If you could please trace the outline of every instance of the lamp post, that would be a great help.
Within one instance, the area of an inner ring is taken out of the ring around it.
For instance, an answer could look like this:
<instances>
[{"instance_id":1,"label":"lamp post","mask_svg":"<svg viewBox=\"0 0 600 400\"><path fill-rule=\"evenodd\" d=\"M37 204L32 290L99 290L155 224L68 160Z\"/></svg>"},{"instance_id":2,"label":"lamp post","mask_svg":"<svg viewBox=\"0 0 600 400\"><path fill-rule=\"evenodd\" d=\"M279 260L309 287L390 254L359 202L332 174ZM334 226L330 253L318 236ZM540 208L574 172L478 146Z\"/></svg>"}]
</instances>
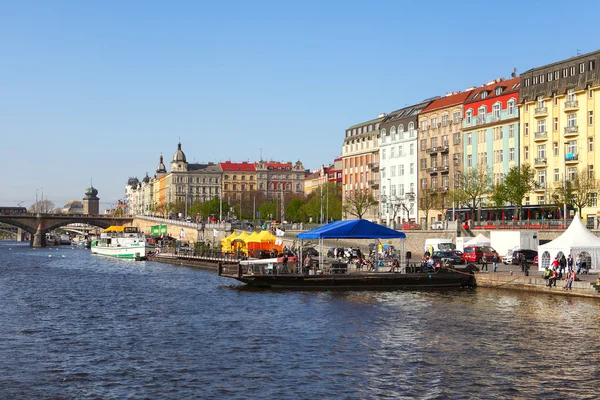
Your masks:
<instances>
[{"instance_id":1,"label":"lamp post","mask_svg":"<svg viewBox=\"0 0 600 400\"><path fill-rule=\"evenodd\" d=\"M564 189L563 210L563 218L564 222L563 225L566 230L567 220L567 171L566 162L569 158L573 159L572 158L572 154L570 154L571 157L567 156L567 152L569 144L568 142L565 142L565 147L564 152L565 150L564 159Z\"/></svg>"},{"instance_id":2,"label":"lamp post","mask_svg":"<svg viewBox=\"0 0 600 400\"><path fill-rule=\"evenodd\" d=\"M388 178L388 185L389 191L386 202L386 226L390 227L390 205L392 198L392 191L391 180L392 179Z\"/></svg>"}]
</instances>

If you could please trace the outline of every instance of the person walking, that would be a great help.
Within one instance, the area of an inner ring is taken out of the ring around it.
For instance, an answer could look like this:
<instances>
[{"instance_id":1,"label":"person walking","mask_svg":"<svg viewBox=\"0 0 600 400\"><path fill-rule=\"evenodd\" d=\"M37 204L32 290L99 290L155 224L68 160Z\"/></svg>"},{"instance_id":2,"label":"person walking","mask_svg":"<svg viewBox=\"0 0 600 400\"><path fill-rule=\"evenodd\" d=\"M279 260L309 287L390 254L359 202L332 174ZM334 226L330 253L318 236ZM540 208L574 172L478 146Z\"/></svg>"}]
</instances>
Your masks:
<instances>
[{"instance_id":1,"label":"person walking","mask_svg":"<svg viewBox=\"0 0 600 400\"><path fill-rule=\"evenodd\" d=\"M577 269L576 273L578 276L581 272L581 270L582 262L581 253L579 253L576 258L576 265Z\"/></svg>"},{"instance_id":2,"label":"person walking","mask_svg":"<svg viewBox=\"0 0 600 400\"><path fill-rule=\"evenodd\" d=\"M488 272L488 268L487 264L488 262L487 258L485 254L484 253L481 259L482 266L481 271L485 270L484 269L485 267L486 272Z\"/></svg>"},{"instance_id":3,"label":"person walking","mask_svg":"<svg viewBox=\"0 0 600 400\"><path fill-rule=\"evenodd\" d=\"M529 267L527 263L525 255L523 253L519 253L519 259L521 266L521 270L523 271L524 275L525 276L529 276Z\"/></svg>"},{"instance_id":4,"label":"person walking","mask_svg":"<svg viewBox=\"0 0 600 400\"><path fill-rule=\"evenodd\" d=\"M569 254L567 258L567 270L572 270L573 268L573 259L572 254Z\"/></svg>"},{"instance_id":5,"label":"person walking","mask_svg":"<svg viewBox=\"0 0 600 400\"><path fill-rule=\"evenodd\" d=\"M563 273L566 269L567 265L567 261L564 255L565 254L563 254L559 262L559 268L558 275L558 279L562 279L563 275Z\"/></svg>"},{"instance_id":6,"label":"person walking","mask_svg":"<svg viewBox=\"0 0 600 400\"><path fill-rule=\"evenodd\" d=\"M495 253L492 259L493 265L493 272L497 272L498 262L498 255L496 254Z\"/></svg>"}]
</instances>

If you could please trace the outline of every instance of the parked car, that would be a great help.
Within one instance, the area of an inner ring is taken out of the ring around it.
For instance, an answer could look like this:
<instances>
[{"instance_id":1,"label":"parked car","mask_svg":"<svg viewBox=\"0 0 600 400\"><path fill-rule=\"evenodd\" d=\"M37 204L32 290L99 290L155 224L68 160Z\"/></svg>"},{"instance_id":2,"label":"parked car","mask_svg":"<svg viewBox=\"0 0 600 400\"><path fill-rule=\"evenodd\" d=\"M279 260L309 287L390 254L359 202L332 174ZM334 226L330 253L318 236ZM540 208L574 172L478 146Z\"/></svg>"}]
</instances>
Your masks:
<instances>
[{"instance_id":1,"label":"parked car","mask_svg":"<svg viewBox=\"0 0 600 400\"><path fill-rule=\"evenodd\" d=\"M421 226L419 224L415 223L402 223L402 224L397 226L397 229L408 230L420 230L421 228Z\"/></svg>"},{"instance_id":2,"label":"parked car","mask_svg":"<svg viewBox=\"0 0 600 400\"><path fill-rule=\"evenodd\" d=\"M513 250L509 251L507 255L503 257L502 262L507 265L515 265L519 264L519 254L523 253L528 264L532 264L537 256L538 252L534 250L522 249L524 250Z\"/></svg>"},{"instance_id":3,"label":"parked car","mask_svg":"<svg viewBox=\"0 0 600 400\"><path fill-rule=\"evenodd\" d=\"M471 246L466 246L463 250L463 259L468 263L480 263L483 256L485 254L487 261L491 264L493 256L499 256L497 252L493 248L489 246L480 246L475 245Z\"/></svg>"},{"instance_id":4,"label":"parked car","mask_svg":"<svg viewBox=\"0 0 600 400\"><path fill-rule=\"evenodd\" d=\"M443 259L450 259L450 265L461 265L466 263L462 256L462 252L458 251L434 251L431 257L433 258L436 263L438 262L443 265Z\"/></svg>"},{"instance_id":5,"label":"parked car","mask_svg":"<svg viewBox=\"0 0 600 400\"><path fill-rule=\"evenodd\" d=\"M445 228L445 221L435 221L435 222L431 224L431 229L434 230L444 230Z\"/></svg>"},{"instance_id":6,"label":"parked car","mask_svg":"<svg viewBox=\"0 0 600 400\"><path fill-rule=\"evenodd\" d=\"M303 256L309 255L312 257L317 257L319 256L319 252L314 248L312 247L308 247L310 248L304 248L302 251Z\"/></svg>"}]
</instances>

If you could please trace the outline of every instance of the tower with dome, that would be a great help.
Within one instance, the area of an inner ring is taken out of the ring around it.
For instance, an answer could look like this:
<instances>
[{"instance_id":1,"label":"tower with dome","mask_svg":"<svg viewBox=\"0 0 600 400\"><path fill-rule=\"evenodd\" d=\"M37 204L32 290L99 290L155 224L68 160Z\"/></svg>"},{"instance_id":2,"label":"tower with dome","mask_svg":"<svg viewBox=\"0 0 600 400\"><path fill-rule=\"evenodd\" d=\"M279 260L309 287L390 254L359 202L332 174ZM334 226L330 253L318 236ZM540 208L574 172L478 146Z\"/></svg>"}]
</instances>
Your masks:
<instances>
[{"instance_id":1,"label":"tower with dome","mask_svg":"<svg viewBox=\"0 0 600 400\"><path fill-rule=\"evenodd\" d=\"M100 200L97 196L99 190L95 189L90 183L90 187L86 189L85 193L85 197L83 199L83 214L88 215L99 215L99 200Z\"/></svg>"}]
</instances>

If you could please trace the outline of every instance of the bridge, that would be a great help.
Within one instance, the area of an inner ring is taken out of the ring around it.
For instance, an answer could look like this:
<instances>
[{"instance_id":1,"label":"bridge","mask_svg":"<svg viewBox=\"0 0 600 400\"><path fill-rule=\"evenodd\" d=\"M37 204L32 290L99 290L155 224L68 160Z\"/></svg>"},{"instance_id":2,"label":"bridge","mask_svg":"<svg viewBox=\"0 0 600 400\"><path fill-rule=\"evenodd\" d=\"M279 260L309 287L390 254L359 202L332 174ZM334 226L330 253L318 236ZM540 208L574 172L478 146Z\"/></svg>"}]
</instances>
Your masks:
<instances>
[{"instance_id":1,"label":"bridge","mask_svg":"<svg viewBox=\"0 0 600 400\"><path fill-rule=\"evenodd\" d=\"M4 223L24 230L30 233L32 238L29 244L35 248L45 247L46 243L45 239L46 233L60 227L72 224L86 224L99 227L104 229L114 225L123 225L130 224L135 220L131 217L120 217L96 215L81 215L59 214L25 214L21 215L0 215L0 223Z\"/></svg>"}]
</instances>

